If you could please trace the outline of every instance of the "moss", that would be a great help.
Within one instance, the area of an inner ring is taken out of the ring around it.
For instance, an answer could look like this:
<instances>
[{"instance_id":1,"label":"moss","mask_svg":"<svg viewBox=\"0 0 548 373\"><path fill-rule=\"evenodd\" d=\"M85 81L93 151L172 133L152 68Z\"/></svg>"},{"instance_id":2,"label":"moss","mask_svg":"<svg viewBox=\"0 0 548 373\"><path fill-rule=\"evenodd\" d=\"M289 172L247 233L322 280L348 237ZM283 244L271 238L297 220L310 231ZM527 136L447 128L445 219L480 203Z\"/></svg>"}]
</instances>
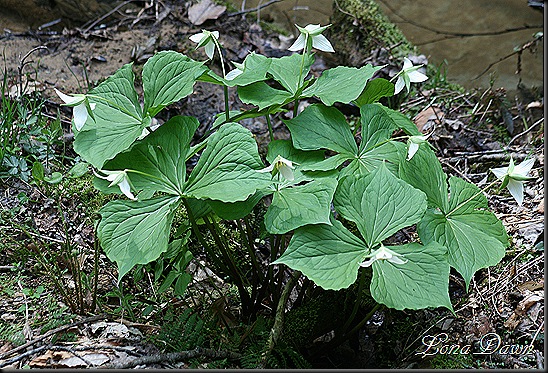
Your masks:
<instances>
[{"instance_id":1,"label":"moss","mask_svg":"<svg viewBox=\"0 0 548 373\"><path fill-rule=\"evenodd\" d=\"M431 368L436 369L468 369L473 368L477 365L471 355L445 355L441 354L439 355L435 355L430 362Z\"/></svg>"},{"instance_id":2,"label":"moss","mask_svg":"<svg viewBox=\"0 0 548 373\"><path fill-rule=\"evenodd\" d=\"M344 64L356 66L362 65L372 52L380 48L390 48L393 55L400 56L415 52L415 48L406 38L399 28L385 16L377 3L372 0L336 0L334 4L333 14L331 18L332 27L328 31L328 36Z\"/></svg>"}]
</instances>

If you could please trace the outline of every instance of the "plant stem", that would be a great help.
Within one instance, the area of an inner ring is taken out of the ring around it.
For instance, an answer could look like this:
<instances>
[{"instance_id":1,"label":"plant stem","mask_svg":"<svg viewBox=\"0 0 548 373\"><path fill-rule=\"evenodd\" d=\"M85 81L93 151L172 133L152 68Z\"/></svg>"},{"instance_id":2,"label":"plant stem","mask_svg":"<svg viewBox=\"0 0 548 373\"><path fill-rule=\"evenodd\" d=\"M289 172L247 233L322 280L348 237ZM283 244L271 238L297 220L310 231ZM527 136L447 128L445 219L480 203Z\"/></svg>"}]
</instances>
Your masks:
<instances>
[{"instance_id":1,"label":"plant stem","mask_svg":"<svg viewBox=\"0 0 548 373\"><path fill-rule=\"evenodd\" d=\"M366 278L364 270L361 270L359 276L359 282L357 292L357 294L351 314L345 323L342 329L342 334L346 333L347 331L354 319L360 306L363 292L363 288L365 287Z\"/></svg>"},{"instance_id":2,"label":"plant stem","mask_svg":"<svg viewBox=\"0 0 548 373\"><path fill-rule=\"evenodd\" d=\"M305 57L308 56L308 40L309 36L307 33L305 36L305 47L303 50L300 69L297 90L296 92L299 92L301 88L300 86L303 78L304 67L305 61ZM299 104L298 93L296 99L295 97L293 112L293 117L296 117L298 113L298 102Z\"/></svg>"},{"instance_id":3,"label":"plant stem","mask_svg":"<svg viewBox=\"0 0 548 373\"><path fill-rule=\"evenodd\" d=\"M266 362L268 357L271 353L275 346L283 331L283 326L285 314L285 308L290 294L292 289L293 289L301 275L301 271L295 271L287 282L285 287L281 295L277 306L274 324L270 332L268 340L267 345L266 351L264 352L260 362L258 368L263 369L265 368Z\"/></svg>"},{"instance_id":4,"label":"plant stem","mask_svg":"<svg viewBox=\"0 0 548 373\"><path fill-rule=\"evenodd\" d=\"M271 121L270 114L266 114L265 116L267 123L269 131L270 141L274 141L273 129L272 126Z\"/></svg>"},{"instance_id":5,"label":"plant stem","mask_svg":"<svg viewBox=\"0 0 548 373\"><path fill-rule=\"evenodd\" d=\"M230 121L229 107L228 86L227 86L223 84L224 101L225 107L225 115L226 123ZM222 54L222 50L220 44L216 38L212 36L212 38L219 53L219 57L220 59L223 78L226 78L226 71Z\"/></svg>"}]
</instances>

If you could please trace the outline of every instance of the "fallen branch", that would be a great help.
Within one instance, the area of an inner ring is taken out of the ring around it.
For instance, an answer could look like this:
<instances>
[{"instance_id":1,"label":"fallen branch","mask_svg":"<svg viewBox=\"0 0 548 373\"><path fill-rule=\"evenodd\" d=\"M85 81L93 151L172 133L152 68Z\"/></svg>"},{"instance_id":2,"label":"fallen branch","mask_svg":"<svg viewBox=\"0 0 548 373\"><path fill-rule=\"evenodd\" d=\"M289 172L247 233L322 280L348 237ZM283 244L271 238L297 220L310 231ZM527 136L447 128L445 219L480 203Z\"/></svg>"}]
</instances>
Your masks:
<instances>
[{"instance_id":1,"label":"fallen branch","mask_svg":"<svg viewBox=\"0 0 548 373\"><path fill-rule=\"evenodd\" d=\"M205 348L198 347L192 350L170 353L144 356L125 363L111 364L105 366L101 366L100 369L124 369L133 368L140 365L154 364L167 362L172 363L199 357L203 357L215 360L227 359L234 360L239 360L242 356L241 354L224 350L205 349Z\"/></svg>"},{"instance_id":2,"label":"fallen branch","mask_svg":"<svg viewBox=\"0 0 548 373\"><path fill-rule=\"evenodd\" d=\"M258 6L254 8L248 9L244 9L241 11L240 11L233 13L227 14L227 17L230 17L245 14L258 11L268 6L281 1L283 0L271 0L266 3Z\"/></svg>"},{"instance_id":3,"label":"fallen branch","mask_svg":"<svg viewBox=\"0 0 548 373\"><path fill-rule=\"evenodd\" d=\"M79 325L100 320L108 318L108 315L103 314L101 315L97 315L59 327L55 329L51 330L44 334L26 343L4 353L0 354L0 361L4 358L20 351L24 350L28 347L33 345L51 336L63 331ZM1 368L4 365L0 365Z\"/></svg>"}]
</instances>

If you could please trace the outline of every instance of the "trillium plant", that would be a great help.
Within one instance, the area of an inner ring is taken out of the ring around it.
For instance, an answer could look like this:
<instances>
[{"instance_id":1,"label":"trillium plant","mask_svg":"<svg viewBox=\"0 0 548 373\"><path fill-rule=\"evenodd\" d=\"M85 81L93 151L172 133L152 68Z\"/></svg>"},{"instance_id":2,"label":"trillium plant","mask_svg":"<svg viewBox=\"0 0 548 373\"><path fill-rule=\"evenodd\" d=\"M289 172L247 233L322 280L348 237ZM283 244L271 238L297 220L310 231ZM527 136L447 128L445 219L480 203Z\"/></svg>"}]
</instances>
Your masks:
<instances>
[{"instance_id":1,"label":"trillium plant","mask_svg":"<svg viewBox=\"0 0 548 373\"><path fill-rule=\"evenodd\" d=\"M142 98L137 93L132 65L126 65L85 95L59 95L66 105L74 106L75 151L97 169L94 185L104 193L122 193L127 197L108 202L99 212L97 236L107 256L118 264L119 280L135 266L153 262L169 250L188 250L189 241L198 242L214 264L233 279L248 315L261 301L265 293L250 287L252 281L268 289L267 275L286 266L324 289L338 290L350 287L359 279L367 279L372 297L380 304L397 309L417 309L442 306L452 310L448 289L450 268L459 272L468 286L475 272L498 263L504 255L509 239L501 222L490 210L483 190L459 178L446 176L428 140L407 116L378 102L384 97L391 97L414 83L428 79L406 57L395 84L373 75L385 66L337 67L325 70L318 78L309 74L315 51L335 52L322 33L328 26L310 25L298 28L301 33L289 50L299 52L275 59L251 52L229 74L225 74L219 32L203 31L191 38L209 59L220 58L223 68L222 77L206 64L174 51L161 51L147 61L142 70ZM195 117L175 116L154 129L151 121L166 107L192 94L196 81L231 88L250 109L230 110L225 96L226 111L219 114L208 137L200 138L195 133L200 124ZM534 162L492 170L521 204L523 197L523 185ZM270 141L262 153L253 134L241 124L244 119L264 117L270 131ZM243 232L242 241L247 251L241 252L230 247L217 224L230 219ZM252 219L261 218L261 237L270 249L270 265L261 271L256 253L258 238L253 240ZM190 240L180 238L172 227L177 210L182 212L192 232ZM270 118L282 114L291 138L275 140ZM359 107L359 118L351 124L338 108L341 104ZM296 111L300 100L313 102L301 112ZM240 265L250 259L249 268Z\"/></svg>"}]
</instances>

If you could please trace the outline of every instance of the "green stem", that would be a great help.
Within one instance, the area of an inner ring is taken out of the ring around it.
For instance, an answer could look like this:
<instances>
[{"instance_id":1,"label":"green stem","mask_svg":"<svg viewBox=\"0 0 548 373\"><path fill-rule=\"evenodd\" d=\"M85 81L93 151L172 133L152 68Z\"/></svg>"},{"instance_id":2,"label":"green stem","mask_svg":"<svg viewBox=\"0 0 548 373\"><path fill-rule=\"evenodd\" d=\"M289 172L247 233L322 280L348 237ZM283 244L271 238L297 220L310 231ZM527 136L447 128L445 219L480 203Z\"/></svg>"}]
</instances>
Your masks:
<instances>
[{"instance_id":1,"label":"green stem","mask_svg":"<svg viewBox=\"0 0 548 373\"><path fill-rule=\"evenodd\" d=\"M269 335L266 351L264 352L260 362L258 368L264 369L268 358L282 334L283 330L283 325L284 321L286 304L292 289L293 289L302 273L296 270L287 282L285 287L282 293L276 309L275 321Z\"/></svg>"},{"instance_id":2,"label":"green stem","mask_svg":"<svg viewBox=\"0 0 548 373\"><path fill-rule=\"evenodd\" d=\"M366 279L365 272L363 269L360 273L359 282L357 291L357 295L355 301L351 314L344 325L342 329L342 334L346 333L352 322L353 322L361 303L361 301L363 294L363 289L365 286Z\"/></svg>"},{"instance_id":3,"label":"green stem","mask_svg":"<svg viewBox=\"0 0 548 373\"><path fill-rule=\"evenodd\" d=\"M271 121L270 114L266 114L265 116L267 123L269 131L270 141L274 141L273 129L272 126Z\"/></svg>"},{"instance_id":4,"label":"green stem","mask_svg":"<svg viewBox=\"0 0 548 373\"><path fill-rule=\"evenodd\" d=\"M300 68L297 90L298 93L301 88L300 86L303 78L304 67L305 61L305 56L308 56L308 40L309 36L310 35L306 34L305 39L305 47L303 50ZM298 96L295 98L293 112L293 117L296 117L298 113L298 105L299 101Z\"/></svg>"},{"instance_id":5,"label":"green stem","mask_svg":"<svg viewBox=\"0 0 548 373\"><path fill-rule=\"evenodd\" d=\"M227 86L223 84L224 101L225 107L225 117L226 123L230 121L229 107L228 86ZM224 61L222 54L222 50L220 44L216 38L212 36L212 38L219 53L219 57L220 59L223 78L226 78L226 73Z\"/></svg>"}]
</instances>

